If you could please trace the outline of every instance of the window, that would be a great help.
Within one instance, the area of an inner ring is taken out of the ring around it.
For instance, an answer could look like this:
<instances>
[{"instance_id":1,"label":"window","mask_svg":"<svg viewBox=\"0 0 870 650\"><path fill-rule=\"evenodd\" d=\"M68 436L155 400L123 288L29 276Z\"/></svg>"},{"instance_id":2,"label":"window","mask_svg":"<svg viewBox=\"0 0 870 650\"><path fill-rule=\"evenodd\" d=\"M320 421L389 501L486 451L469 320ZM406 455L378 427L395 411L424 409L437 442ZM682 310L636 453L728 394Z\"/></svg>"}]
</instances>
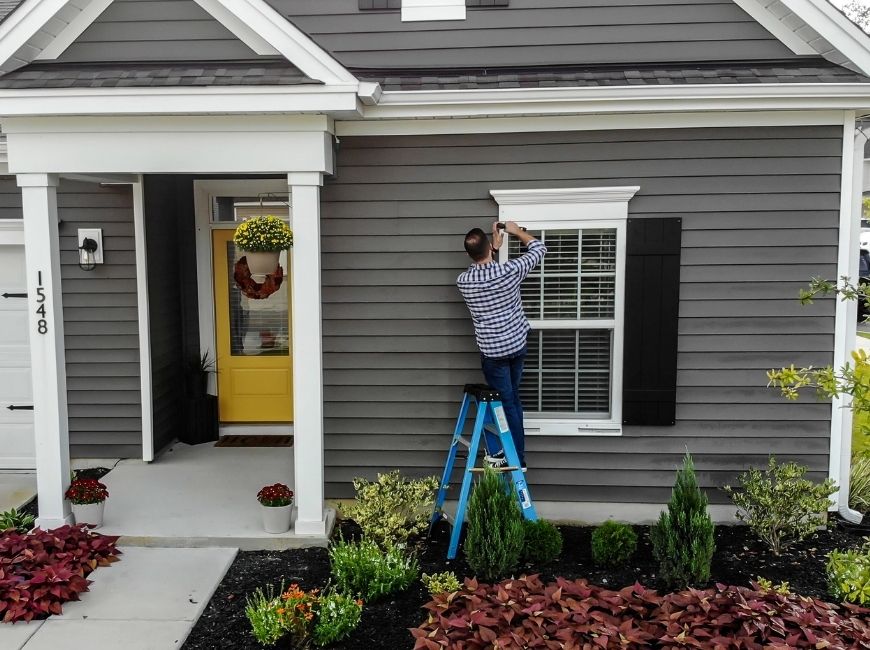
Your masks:
<instances>
[{"instance_id":1,"label":"window","mask_svg":"<svg viewBox=\"0 0 870 650\"><path fill-rule=\"evenodd\" d=\"M464 20L466 16L466 7L465 0L401 0L401 20L405 22L422 21L457 20Z\"/></svg>"},{"instance_id":2,"label":"window","mask_svg":"<svg viewBox=\"0 0 870 650\"><path fill-rule=\"evenodd\" d=\"M532 328L521 393L526 413L527 433L566 435L591 434L618 434L621 430L621 412L622 332L626 228L629 201L639 187L554 190L494 190L492 194L500 206L500 220L518 222L546 244L548 252L541 265L530 274L522 286L522 300ZM503 260L521 255L523 251L518 239L510 238L501 253Z\"/></svg>"}]
</instances>

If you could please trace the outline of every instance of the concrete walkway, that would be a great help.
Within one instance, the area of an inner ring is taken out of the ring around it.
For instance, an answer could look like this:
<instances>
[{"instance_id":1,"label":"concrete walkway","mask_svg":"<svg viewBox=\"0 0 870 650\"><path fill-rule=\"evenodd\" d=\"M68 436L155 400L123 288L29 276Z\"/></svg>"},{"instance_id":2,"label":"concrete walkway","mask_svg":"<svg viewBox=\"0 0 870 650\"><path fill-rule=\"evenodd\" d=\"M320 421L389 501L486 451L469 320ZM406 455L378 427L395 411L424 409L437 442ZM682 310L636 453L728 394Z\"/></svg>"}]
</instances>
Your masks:
<instances>
[{"instance_id":1,"label":"concrete walkway","mask_svg":"<svg viewBox=\"0 0 870 650\"><path fill-rule=\"evenodd\" d=\"M0 624L0 648L8 650L54 650L70 648L87 648L93 650L169 650L181 647L235 558L236 550L225 548L201 548L197 549L124 547L120 561L108 567L99 568L88 577L93 583L80 601L64 604L63 615L28 624Z\"/></svg>"},{"instance_id":2,"label":"concrete walkway","mask_svg":"<svg viewBox=\"0 0 870 650\"><path fill-rule=\"evenodd\" d=\"M4 512L13 508L18 509L30 502L36 495L36 477L34 472L25 472L11 471L0 473L0 512Z\"/></svg>"}]
</instances>

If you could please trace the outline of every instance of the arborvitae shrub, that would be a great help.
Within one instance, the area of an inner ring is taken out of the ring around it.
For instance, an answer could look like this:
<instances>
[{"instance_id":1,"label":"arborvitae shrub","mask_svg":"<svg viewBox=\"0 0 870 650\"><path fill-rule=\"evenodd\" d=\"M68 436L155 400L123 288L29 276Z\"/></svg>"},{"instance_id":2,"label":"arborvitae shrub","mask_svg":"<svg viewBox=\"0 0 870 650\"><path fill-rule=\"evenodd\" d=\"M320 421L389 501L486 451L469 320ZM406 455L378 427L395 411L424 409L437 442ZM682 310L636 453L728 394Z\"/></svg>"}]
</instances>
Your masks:
<instances>
[{"instance_id":1,"label":"arborvitae shrub","mask_svg":"<svg viewBox=\"0 0 870 650\"><path fill-rule=\"evenodd\" d=\"M637 548L637 535L631 526L627 524L610 520L604 523L593 531L591 543L593 561L598 565L610 567L616 567L625 566Z\"/></svg>"},{"instance_id":2,"label":"arborvitae shrub","mask_svg":"<svg viewBox=\"0 0 870 650\"><path fill-rule=\"evenodd\" d=\"M524 545L522 556L525 561L537 564L546 564L558 558L562 550L563 541L561 533L557 527L548 521L540 519L536 521L524 520Z\"/></svg>"},{"instance_id":3,"label":"arborvitae shrub","mask_svg":"<svg viewBox=\"0 0 870 650\"><path fill-rule=\"evenodd\" d=\"M491 581L507 575L517 567L523 547L524 535L523 519L515 498L507 490L508 486L499 473L487 468L481 479L476 484L469 499L468 510L468 531L465 543L465 554L469 565L479 577Z\"/></svg>"},{"instance_id":4,"label":"arborvitae shrub","mask_svg":"<svg viewBox=\"0 0 870 650\"><path fill-rule=\"evenodd\" d=\"M663 582L670 586L682 587L706 583L710 577L710 568L715 547L714 536L714 525L707 511L708 499L698 486L691 456L687 453L684 459L682 469L678 470L675 484L667 511L662 512L657 524L651 529L650 536L654 554L660 565L660 575Z\"/></svg>"}]
</instances>

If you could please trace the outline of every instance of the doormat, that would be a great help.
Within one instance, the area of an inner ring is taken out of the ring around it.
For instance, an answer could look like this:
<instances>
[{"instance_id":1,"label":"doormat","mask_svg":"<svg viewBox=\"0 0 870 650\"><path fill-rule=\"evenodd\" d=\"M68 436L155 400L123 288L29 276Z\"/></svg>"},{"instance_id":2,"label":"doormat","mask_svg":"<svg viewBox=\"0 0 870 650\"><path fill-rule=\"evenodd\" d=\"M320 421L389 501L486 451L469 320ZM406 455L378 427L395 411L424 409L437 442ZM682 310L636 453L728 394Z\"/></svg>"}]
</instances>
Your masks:
<instances>
[{"instance_id":1,"label":"doormat","mask_svg":"<svg viewBox=\"0 0 870 650\"><path fill-rule=\"evenodd\" d=\"M290 435L229 435L221 437L214 447L293 447L294 436Z\"/></svg>"}]
</instances>

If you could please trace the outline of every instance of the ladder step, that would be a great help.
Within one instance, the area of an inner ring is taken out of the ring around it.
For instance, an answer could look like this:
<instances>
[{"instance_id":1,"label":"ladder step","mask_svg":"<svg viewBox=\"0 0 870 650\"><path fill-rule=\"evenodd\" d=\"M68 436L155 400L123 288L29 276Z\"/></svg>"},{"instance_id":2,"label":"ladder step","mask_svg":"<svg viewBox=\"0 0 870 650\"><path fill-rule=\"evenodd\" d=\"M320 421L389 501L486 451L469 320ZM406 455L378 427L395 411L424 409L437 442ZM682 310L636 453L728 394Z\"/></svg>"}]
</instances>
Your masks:
<instances>
[{"instance_id":1,"label":"ladder step","mask_svg":"<svg viewBox=\"0 0 870 650\"><path fill-rule=\"evenodd\" d=\"M503 473L516 471L521 470L522 472L526 472L526 468L517 467L506 467L492 468L494 471ZM486 471L486 468L479 468L475 467L468 471L475 473L482 473Z\"/></svg>"},{"instance_id":2,"label":"ladder step","mask_svg":"<svg viewBox=\"0 0 870 650\"><path fill-rule=\"evenodd\" d=\"M459 436L461 437L456 438L454 442L457 443L461 444L467 448L470 448L470 441L469 441L463 437Z\"/></svg>"}]
</instances>

